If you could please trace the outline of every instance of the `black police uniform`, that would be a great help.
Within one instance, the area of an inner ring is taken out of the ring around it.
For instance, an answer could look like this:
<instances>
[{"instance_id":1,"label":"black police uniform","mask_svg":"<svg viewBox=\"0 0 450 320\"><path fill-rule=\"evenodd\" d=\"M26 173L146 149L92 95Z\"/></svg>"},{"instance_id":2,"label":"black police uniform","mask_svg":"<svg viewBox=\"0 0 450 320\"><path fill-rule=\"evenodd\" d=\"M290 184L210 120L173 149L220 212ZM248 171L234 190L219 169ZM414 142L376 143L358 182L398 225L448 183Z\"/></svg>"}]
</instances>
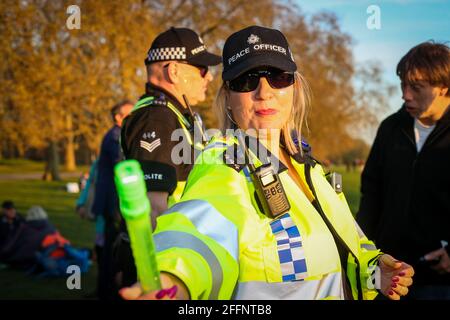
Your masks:
<instances>
[{"instance_id":1,"label":"black police uniform","mask_svg":"<svg viewBox=\"0 0 450 320\"><path fill-rule=\"evenodd\" d=\"M177 109L189 124L189 128L193 128L192 120L188 110L181 105L176 98L163 89L152 85L147 85L146 94L141 97L140 101L146 98L153 97L154 99L147 105L139 109L132 112L125 120L122 127L121 138L121 144L124 155L126 159L136 159L140 163L143 170L147 188L147 191L154 191L167 192L171 195L176 188L178 181L185 181L192 167L194 158L194 149L192 145L181 149L179 156L183 159L183 150L191 149L190 161L179 164L174 163L172 156L172 149L180 143L188 143L189 139L184 135L184 131L177 114L166 105L170 103L177 108ZM172 141L171 137L174 130L180 130L183 134L179 141Z\"/></svg>"},{"instance_id":2,"label":"black police uniform","mask_svg":"<svg viewBox=\"0 0 450 320\"><path fill-rule=\"evenodd\" d=\"M136 159L141 164L148 191L169 193L168 206L174 204L179 198L184 187L183 183L186 179L192 167L195 156L193 133L193 120L190 114L173 95L163 89L147 83L146 93L138 102L133 111L123 122L121 136L121 143L123 152L126 159ZM208 52L200 36L191 29L172 27L166 31L158 35L152 43L145 60L146 65L163 61L181 61L194 66L205 67L217 65L221 62L221 57ZM121 231L115 246L116 272L122 272L122 286L129 286L136 281L136 270L124 222L122 221ZM175 136L179 140L171 141L172 134L177 128L181 134ZM189 151L189 155L182 153ZM176 159L172 156L180 157Z\"/></svg>"},{"instance_id":3,"label":"black police uniform","mask_svg":"<svg viewBox=\"0 0 450 320\"><path fill-rule=\"evenodd\" d=\"M179 183L185 182L194 162L194 148L185 134L192 135L193 120L188 110L184 108L176 98L168 92L161 88L147 83L146 92L138 101L151 100L148 104L132 112L123 122L121 134L121 145L125 159L136 159L140 164L144 173L147 191L166 192L171 196ZM122 286L129 286L136 282L136 270L130 246L125 223L122 218L120 233L115 246L116 272L122 272ZM172 158L172 150L180 143L184 143L178 155L184 160L183 150L190 150L189 160L176 165ZM174 130L181 130L180 140L172 141L171 137ZM177 109L178 115L167 105L169 104ZM187 125L188 132L183 130L182 121ZM180 119L180 114L185 119Z\"/></svg>"}]
</instances>

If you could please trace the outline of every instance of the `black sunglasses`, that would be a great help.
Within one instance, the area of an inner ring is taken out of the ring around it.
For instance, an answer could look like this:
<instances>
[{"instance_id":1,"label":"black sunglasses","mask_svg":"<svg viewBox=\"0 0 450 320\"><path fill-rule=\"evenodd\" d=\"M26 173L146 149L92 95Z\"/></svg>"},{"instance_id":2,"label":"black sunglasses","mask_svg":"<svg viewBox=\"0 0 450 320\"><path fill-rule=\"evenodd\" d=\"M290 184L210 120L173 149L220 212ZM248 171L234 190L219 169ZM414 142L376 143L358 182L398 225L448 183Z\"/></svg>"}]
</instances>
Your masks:
<instances>
[{"instance_id":1,"label":"black sunglasses","mask_svg":"<svg viewBox=\"0 0 450 320\"><path fill-rule=\"evenodd\" d=\"M278 69L268 69L258 70L256 69L248 71L235 79L226 82L229 89L236 92L249 92L254 91L258 87L259 83L261 77L265 77L272 88L276 89L280 89L285 88L293 84L295 81L294 73L290 72L286 72Z\"/></svg>"},{"instance_id":2,"label":"black sunglasses","mask_svg":"<svg viewBox=\"0 0 450 320\"><path fill-rule=\"evenodd\" d=\"M208 66L205 66L191 65L199 69L201 77L203 77L203 78L207 75L208 71Z\"/></svg>"},{"instance_id":3,"label":"black sunglasses","mask_svg":"<svg viewBox=\"0 0 450 320\"><path fill-rule=\"evenodd\" d=\"M207 75L208 71L208 66L202 66L190 64L186 62L177 61L177 63L186 64L197 68L198 69L199 69L201 77L203 77L203 78ZM170 63L166 63L168 64L164 65L164 68L168 67Z\"/></svg>"}]
</instances>

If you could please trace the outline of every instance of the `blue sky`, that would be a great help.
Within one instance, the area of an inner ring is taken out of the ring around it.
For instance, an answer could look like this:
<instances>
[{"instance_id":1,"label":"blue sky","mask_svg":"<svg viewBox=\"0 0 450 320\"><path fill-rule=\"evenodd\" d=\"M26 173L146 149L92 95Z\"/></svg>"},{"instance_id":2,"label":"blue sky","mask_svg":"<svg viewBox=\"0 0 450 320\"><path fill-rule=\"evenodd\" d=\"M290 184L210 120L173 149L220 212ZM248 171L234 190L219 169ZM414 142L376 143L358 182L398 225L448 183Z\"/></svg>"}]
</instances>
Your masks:
<instances>
[{"instance_id":1,"label":"blue sky","mask_svg":"<svg viewBox=\"0 0 450 320\"><path fill-rule=\"evenodd\" d=\"M361 63L368 60L376 60L381 63L384 71L384 80L399 87L399 81L395 73L395 69L398 62L407 51L418 43L432 39L441 42L450 42L450 0L382 0L378 1L356 0L352 1L348 0L296 0L296 2L307 15L323 10L334 12L339 19L342 30L352 36L353 40L354 55L356 62ZM370 5L376 5L380 8L381 18L381 30L368 30L367 21L370 15L366 11ZM391 99L389 109L386 115L379 115L383 117L399 108L402 102L400 90L398 88L396 95Z\"/></svg>"}]
</instances>

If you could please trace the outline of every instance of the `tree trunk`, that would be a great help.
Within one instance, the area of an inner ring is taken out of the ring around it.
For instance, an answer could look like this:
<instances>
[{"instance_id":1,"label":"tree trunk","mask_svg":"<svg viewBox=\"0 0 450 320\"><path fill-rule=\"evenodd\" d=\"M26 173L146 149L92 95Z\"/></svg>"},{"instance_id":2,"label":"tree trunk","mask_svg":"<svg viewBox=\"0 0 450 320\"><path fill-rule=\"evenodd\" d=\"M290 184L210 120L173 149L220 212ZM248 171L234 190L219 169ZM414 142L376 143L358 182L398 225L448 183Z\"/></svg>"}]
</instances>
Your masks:
<instances>
[{"instance_id":1,"label":"tree trunk","mask_svg":"<svg viewBox=\"0 0 450 320\"><path fill-rule=\"evenodd\" d=\"M75 151L75 146L72 138L69 138L67 141L65 153L65 167L67 171L74 171L76 170Z\"/></svg>"},{"instance_id":2,"label":"tree trunk","mask_svg":"<svg viewBox=\"0 0 450 320\"><path fill-rule=\"evenodd\" d=\"M59 173L59 157L57 143L53 140L50 145L50 170L51 176L53 181L60 181L61 179Z\"/></svg>"},{"instance_id":3,"label":"tree trunk","mask_svg":"<svg viewBox=\"0 0 450 320\"><path fill-rule=\"evenodd\" d=\"M17 155L18 153L18 158L24 158L25 152L25 146L22 142L18 142L16 145Z\"/></svg>"},{"instance_id":4,"label":"tree trunk","mask_svg":"<svg viewBox=\"0 0 450 320\"><path fill-rule=\"evenodd\" d=\"M50 141L48 151L47 158L47 162L44 174L42 178L43 180L60 181L61 179L59 173L59 156L58 152L57 143L54 141Z\"/></svg>"},{"instance_id":5,"label":"tree trunk","mask_svg":"<svg viewBox=\"0 0 450 320\"><path fill-rule=\"evenodd\" d=\"M69 113L66 117L67 142L66 146L65 147L65 167L67 171L75 171L76 167L75 152L74 136L73 131L73 126L72 117Z\"/></svg>"}]
</instances>

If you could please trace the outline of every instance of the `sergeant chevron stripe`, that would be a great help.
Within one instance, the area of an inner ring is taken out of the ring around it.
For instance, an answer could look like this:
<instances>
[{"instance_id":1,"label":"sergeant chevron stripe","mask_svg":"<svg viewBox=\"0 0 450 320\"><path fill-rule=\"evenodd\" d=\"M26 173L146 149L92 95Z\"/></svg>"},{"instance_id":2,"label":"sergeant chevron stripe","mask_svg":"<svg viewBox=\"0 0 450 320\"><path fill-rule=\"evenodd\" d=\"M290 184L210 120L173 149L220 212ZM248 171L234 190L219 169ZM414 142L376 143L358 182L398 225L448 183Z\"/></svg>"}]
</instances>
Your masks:
<instances>
[{"instance_id":1,"label":"sergeant chevron stripe","mask_svg":"<svg viewBox=\"0 0 450 320\"><path fill-rule=\"evenodd\" d=\"M161 145L161 142L159 137L158 139L157 139L150 143L142 140L140 140L140 147L141 147L146 150L150 152L151 152L159 146Z\"/></svg>"}]
</instances>

